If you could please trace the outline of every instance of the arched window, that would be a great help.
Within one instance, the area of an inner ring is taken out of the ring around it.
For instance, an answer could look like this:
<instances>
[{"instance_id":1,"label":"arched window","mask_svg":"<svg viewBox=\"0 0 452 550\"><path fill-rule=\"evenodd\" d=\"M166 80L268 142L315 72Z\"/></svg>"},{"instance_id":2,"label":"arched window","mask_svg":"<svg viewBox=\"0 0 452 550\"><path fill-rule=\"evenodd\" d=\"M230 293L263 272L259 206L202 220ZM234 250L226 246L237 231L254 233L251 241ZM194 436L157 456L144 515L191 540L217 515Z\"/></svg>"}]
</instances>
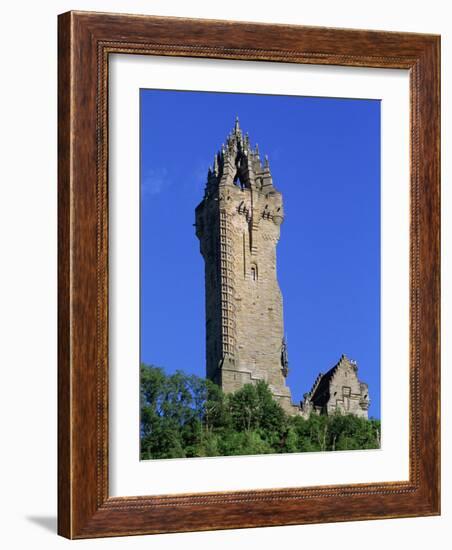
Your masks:
<instances>
[{"instance_id":1,"label":"arched window","mask_svg":"<svg viewBox=\"0 0 452 550\"><path fill-rule=\"evenodd\" d=\"M257 266L256 264L252 264L251 267L251 281L256 282L258 279L258 273Z\"/></svg>"}]
</instances>

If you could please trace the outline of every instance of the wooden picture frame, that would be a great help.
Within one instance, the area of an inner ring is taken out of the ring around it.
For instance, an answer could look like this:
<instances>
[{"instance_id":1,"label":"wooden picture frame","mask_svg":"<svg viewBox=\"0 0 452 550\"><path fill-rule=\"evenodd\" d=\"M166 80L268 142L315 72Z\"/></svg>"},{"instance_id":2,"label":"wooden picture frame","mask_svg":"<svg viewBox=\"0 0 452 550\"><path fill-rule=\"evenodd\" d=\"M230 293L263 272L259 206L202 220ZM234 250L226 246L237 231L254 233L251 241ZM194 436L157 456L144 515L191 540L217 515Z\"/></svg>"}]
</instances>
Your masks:
<instances>
[{"instance_id":1,"label":"wooden picture frame","mask_svg":"<svg viewBox=\"0 0 452 550\"><path fill-rule=\"evenodd\" d=\"M434 35L294 26L83 12L69 12L59 16L58 109L59 122L58 139L58 233L58 363L58 532L65 537L78 538L221 529L433 515L440 514L440 176L439 111L440 38ZM110 497L108 489L108 80L108 61L111 53L199 57L311 64L408 69L410 74L411 141L410 156L410 449L408 481L279 489L137 497Z\"/></svg>"}]
</instances>

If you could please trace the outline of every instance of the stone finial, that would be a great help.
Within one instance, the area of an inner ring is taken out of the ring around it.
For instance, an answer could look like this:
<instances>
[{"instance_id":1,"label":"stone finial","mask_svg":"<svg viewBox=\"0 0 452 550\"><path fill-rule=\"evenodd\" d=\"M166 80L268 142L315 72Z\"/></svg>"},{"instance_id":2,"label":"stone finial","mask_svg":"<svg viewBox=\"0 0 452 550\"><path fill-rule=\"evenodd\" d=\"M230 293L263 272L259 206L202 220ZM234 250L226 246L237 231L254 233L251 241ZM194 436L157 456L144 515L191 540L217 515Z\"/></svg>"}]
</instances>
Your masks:
<instances>
[{"instance_id":1,"label":"stone finial","mask_svg":"<svg viewBox=\"0 0 452 550\"><path fill-rule=\"evenodd\" d=\"M236 134L240 133L239 117L237 116L236 116L234 129L234 133Z\"/></svg>"}]
</instances>

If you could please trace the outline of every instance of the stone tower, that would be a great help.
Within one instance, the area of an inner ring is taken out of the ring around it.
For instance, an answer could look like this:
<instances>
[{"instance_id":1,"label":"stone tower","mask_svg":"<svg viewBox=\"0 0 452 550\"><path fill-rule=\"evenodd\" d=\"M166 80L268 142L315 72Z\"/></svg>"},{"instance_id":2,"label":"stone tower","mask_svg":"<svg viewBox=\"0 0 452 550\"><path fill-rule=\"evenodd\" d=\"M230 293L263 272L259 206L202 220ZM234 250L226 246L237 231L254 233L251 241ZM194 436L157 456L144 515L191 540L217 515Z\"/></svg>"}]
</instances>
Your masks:
<instances>
[{"instance_id":1,"label":"stone tower","mask_svg":"<svg viewBox=\"0 0 452 550\"><path fill-rule=\"evenodd\" d=\"M209 169L204 197L196 209L196 232L205 264L206 332L206 363L207 377L219 384L225 392L235 391L247 383L264 380L268 383L274 396L287 412L294 413L299 409L292 404L290 390L286 385L288 370L287 348L284 337L282 297L277 278L276 259L276 247L280 234L280 226L284 218L282 194L274 187L267 157L261 162L257 145L252 149L248 135L243 134L237 117L234 128L219 152L215 155L213 166Z\"/></svg>"}]
</instances>

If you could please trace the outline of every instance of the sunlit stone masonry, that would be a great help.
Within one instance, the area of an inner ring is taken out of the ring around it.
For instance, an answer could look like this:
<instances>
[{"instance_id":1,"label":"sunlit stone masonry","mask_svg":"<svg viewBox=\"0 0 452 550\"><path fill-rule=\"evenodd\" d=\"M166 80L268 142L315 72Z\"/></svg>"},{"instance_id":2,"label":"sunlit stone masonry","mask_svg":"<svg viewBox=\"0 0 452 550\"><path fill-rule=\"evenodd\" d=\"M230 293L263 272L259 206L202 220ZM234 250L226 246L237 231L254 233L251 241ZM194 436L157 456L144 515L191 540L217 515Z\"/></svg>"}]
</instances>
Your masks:
<instances>
[{"instance_id":1,"label":"sunlit stone masonry","mask_svg":"<svg viewBox=\"0 0 452 550\"><path fill-rule=\"evenodd\" d=\"M284 336L282 297L277 278L276 249L284 216L282 196L273 183L268 157L262 163L257 144L253 149L248 134L243 134L237 117L233 131L214 158L213 166L209 168L204 197L196 209L196 234L200 241L200 249L205 262L206 334L206 375L226 392L233 392L247 383L263 380L268 383L274 397L288 413L307 416L312 412L330 415L340 394L343 403L349 403L346 396L348 390L322 397L322 405L315 404L315 395L306 394L303 405L293 405L290 390L286 383L289 368L287 346ZM360 399L361 409L340 405L340 410L367 417L368 397L366 385L366 399ZM353 383L349 389L354 404L357 389L361 383Z\"/></svg>"}]
</instances>

